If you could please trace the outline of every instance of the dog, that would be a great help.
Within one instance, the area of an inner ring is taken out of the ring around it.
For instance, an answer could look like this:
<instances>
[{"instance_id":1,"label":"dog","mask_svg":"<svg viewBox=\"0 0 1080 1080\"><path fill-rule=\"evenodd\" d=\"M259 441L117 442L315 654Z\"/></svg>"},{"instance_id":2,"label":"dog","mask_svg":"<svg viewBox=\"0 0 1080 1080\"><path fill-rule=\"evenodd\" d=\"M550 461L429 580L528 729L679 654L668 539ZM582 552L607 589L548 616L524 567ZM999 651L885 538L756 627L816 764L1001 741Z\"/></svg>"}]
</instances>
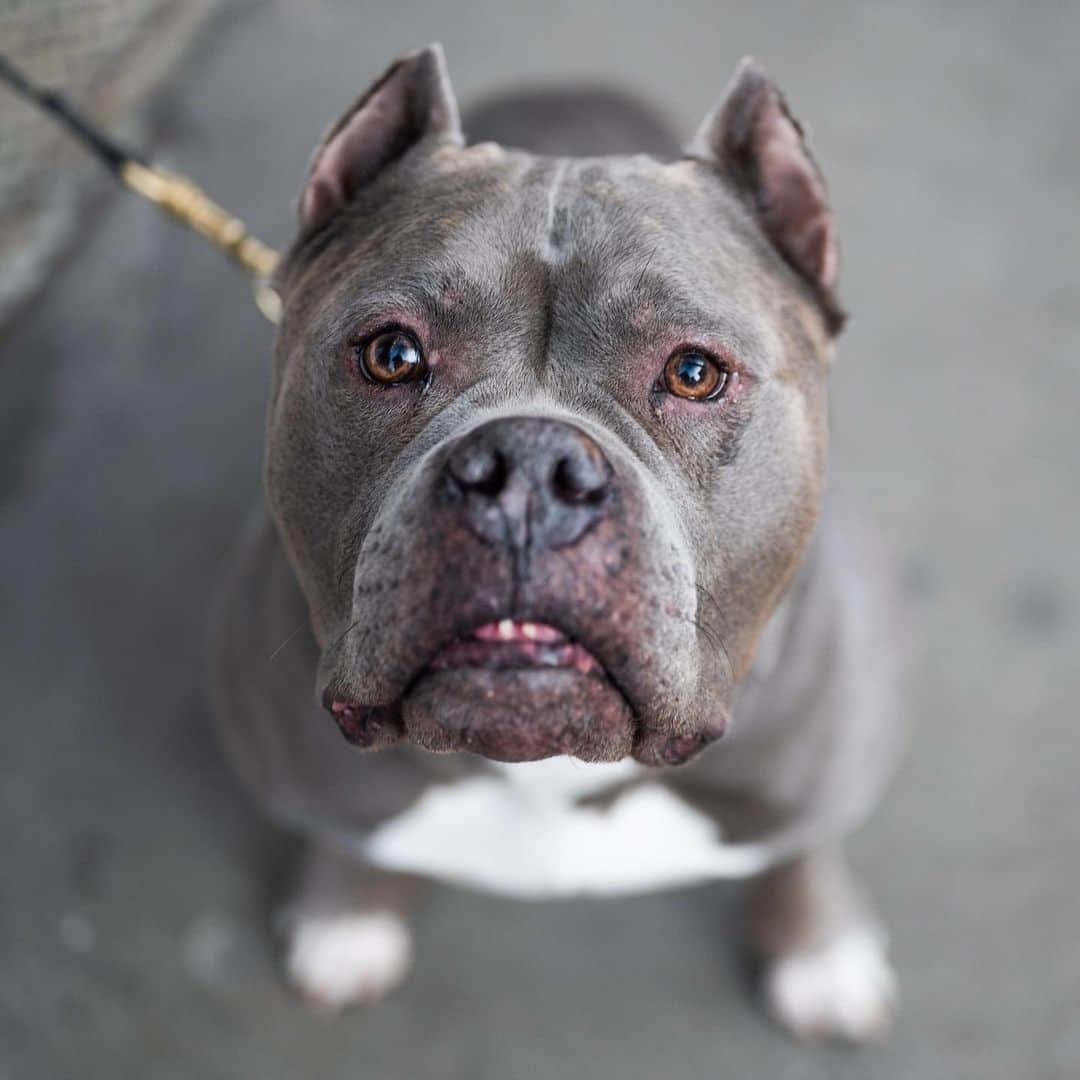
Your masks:
<instances>
[{"instance_id":1,"label":"dog","mask_svg":"<svg viewBox=\"0 0 1080 1080\"><path fill-rule=\"evenodd\" d=\"M798 123L768 75L749 59L682 154L648 113L610 94L527 95L489 107L466 144L441 49L434 45L398 61L333 126L314 155L299 201L299 230L275 277L283 303L266 430L265 479L268 509L256 512L231 571L216 635L214 674L221 738L240 776L271 819L306 837L306 856L282 920L286 975L309 998L334 1007L377 998L405 976L412 948L406 916L416 881L431 878L519 897L614 896L726 877L746 880L746 944L760 959L764 1000L780 1023L800 1036L867 1040L887 1029L896 995L883 929L845 862L844 839L874 805L890 772L896 738L889 639L845 516L826 486L827 380L844 314L837 296L837 235L824 183Z\"/></svg>"}]
</instances>

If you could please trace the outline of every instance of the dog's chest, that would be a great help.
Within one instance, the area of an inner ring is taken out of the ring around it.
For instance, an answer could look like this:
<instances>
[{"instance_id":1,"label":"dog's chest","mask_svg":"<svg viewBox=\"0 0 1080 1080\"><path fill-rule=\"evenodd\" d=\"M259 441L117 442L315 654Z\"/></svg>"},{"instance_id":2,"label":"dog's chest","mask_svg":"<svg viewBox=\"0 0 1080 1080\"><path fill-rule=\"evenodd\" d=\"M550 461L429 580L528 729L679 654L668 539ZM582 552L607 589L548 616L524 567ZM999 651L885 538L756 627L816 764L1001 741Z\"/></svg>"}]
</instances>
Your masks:
<instances>
[{"instance_id":1,"label":"dog's chest","mask_svg":"<svg viewBox=\"0 0 1080 1080\"><path fill-rule=\"evenodd\" d=\"M535 898L581 894L614 895L649 891L716 877L741 877L758 872L767 860L761 847L724 845L716 822L687 804L661 782L646 779L647 770L629 760L611 764L586 764L569 758L554 758L538 762L494 767L491 772L459 782L430 787L409 810L377 827L364 844L365 857L384 868L424 875L488 891ZM581 800L627 782L636 781L610 800L582 804Z\"/></svg>"}]
</instances>

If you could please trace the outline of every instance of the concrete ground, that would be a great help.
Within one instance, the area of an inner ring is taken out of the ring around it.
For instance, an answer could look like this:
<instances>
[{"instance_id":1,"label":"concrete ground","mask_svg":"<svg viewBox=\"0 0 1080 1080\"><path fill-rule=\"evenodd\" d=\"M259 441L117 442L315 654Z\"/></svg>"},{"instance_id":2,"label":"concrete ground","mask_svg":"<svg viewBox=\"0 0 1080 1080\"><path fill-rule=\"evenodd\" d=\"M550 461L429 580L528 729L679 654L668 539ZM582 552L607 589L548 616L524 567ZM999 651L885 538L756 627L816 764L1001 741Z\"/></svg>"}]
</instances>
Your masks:
<instances>
[{"instance_id":1,"label":"concrete ground","mask_svg":"<svg viewBox=\"0 0 1080 1080\"><path fill-rule=\"evenodd\" d=\"M491 0L464 6L281 1L254 6L208 35L156 110L157 149L281 244L309 149L326 123L399 51L442 38L463 100L518 81L607 80L638 89L689 132L747 51L775 71L812 128L839 209L851 322L835 373L835 445L855 494L881 525L905 602L911 753L886 805L855 842L856 859L890 923L905 997L897 1029L886 1046L858 1051L798 1047L771 1027L748 1002L729 937L734 895L720 886L617 903L518 904L439 889L419 922L418 966L408 987L376 1008L334 1020L309 1014L276 981L266 913L292 846L257 820L218 757L209 731L200 663L201 635L217 565L256 490L270 335L232 269L133 199L112 200L50 290L0 340L0 677L4 706L0 788L0 1078L434 1077L499 1080L570 1076L1064 1080L1080 1075L1078 620L1080 249L1080 144L1076 137L1080 8L1047 3L738 5Z\"/></svg>"}]
</instances>

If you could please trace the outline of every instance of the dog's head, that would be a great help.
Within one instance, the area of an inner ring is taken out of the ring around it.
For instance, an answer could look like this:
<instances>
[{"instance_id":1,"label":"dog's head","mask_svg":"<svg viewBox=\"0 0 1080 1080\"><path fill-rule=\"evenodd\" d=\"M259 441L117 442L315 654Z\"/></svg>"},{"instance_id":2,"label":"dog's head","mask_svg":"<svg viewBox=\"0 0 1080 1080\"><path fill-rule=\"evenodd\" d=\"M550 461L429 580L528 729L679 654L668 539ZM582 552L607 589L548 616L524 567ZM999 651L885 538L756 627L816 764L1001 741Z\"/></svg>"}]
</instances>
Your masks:
<instances>
[{"instance_id":1,"label":"dog's head","mask_svg":"<svg viewBox=\"0 0 1080 1080\"><path fill-rule=\"evenodd\" d=\"M316 154L300 202L300 233L278 276L284 303L268 429L267 484L276 525L306 596L322 656L318 691L348 739L374 749L405 738L433 751L467 750L510 762L567 753L588 760L685 761L724 731L734 686L750 665L757 636L786 588L811 534L822 490L826 436L825 387L831 337L841 320L835 300L836 245L823 185L798 126L768 76L747 61L681 160L665 164L646 156L553 160L488 144L465 146L440 50L432 47L400 61L335 125Z\"/></svg>"}]
</instances>

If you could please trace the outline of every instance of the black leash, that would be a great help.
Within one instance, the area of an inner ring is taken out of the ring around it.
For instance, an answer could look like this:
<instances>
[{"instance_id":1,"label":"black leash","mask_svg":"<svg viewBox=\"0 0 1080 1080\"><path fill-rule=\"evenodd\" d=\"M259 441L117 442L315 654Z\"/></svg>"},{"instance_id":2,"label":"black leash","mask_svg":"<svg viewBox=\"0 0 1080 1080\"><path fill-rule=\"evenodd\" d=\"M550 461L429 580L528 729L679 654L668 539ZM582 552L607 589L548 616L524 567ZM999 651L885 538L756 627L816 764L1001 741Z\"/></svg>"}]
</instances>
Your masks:
<instances>
[{"instance_id":1,"label":"black leash","mask_svg":"<svg viewBox=\"0 0 1080 1080\"><path fill-rule=\"evenodd\" d=\"M193 182L152 164L142 155L120 144L70 104L63 95L33 82L0 53L0 82L6 83L16 94L37 106L57 121L106 167L120 183L157 206L176 220L197 232L247 272L252 278L256 302L265 316L276 323L280 313L280 299L268 282L279 257L274 250L250 234L242 222L212 200Z\"/></svg>"}]
</instances>

